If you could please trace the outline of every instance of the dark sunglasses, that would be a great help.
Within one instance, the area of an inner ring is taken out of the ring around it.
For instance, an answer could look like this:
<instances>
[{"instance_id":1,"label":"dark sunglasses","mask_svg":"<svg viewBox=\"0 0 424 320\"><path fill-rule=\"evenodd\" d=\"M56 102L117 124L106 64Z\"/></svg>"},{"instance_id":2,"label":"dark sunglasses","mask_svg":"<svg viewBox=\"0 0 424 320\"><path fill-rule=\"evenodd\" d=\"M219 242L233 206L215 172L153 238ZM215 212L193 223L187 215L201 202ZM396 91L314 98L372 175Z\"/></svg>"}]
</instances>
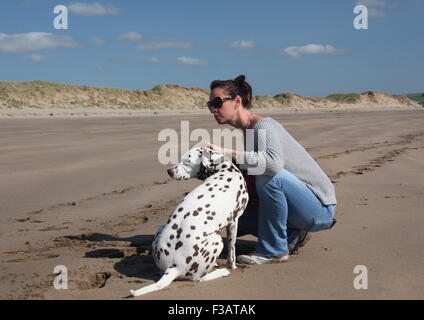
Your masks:
<instances>
[{"instance_id":1,"label":"dark sunglasses","mask_svg":"<svg viewBox=\"0 0 424 320\"><path fill-rule=\"evenodd\" d=\"M230 97L223 98L219 97L215 97L215 98L207 102L208 109L209 108L221 108L224 102L230 100L234 99L236 97L228 96Z\"/></svg>"}]
</instances>

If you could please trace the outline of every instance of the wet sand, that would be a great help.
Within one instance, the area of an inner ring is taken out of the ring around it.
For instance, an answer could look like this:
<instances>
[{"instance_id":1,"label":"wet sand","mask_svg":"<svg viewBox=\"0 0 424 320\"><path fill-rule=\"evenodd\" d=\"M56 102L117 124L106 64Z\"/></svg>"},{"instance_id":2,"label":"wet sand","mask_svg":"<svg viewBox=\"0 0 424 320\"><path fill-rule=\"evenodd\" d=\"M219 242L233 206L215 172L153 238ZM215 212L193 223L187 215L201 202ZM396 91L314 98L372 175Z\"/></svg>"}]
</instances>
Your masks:
<instances>
[{"instance_id":1,"label":"wet sand","mask_svg":"<svg viewBox=\"0 0 424 320\"><path fill-rule=\"evenodd\" d=\"M153 262L150 243L157 228L167 221L168 215L185 194L202 182L196 180L181 182L170 180L166 173L166 167L158 162L157 151L165 143L157 140L160 129L172 128L180 132L180 120L190 120L190 130L220 128L209 114L177 115L158 114L127 117L92 117L80 118L0 119L0 257L1 299L120 299L128 295L128 289L136 289L158 280L160 275ZM163 290L137 299L424 299L424 257L422 253L424 214L424 112L420 110L301 114L266 113L282 123L295 138L302 143L335 183L338 202L336 217L338 221L333 229L314 233L310 242L286 263L257 266L239 266L229 277L205 283L178 281ZM59 264L68 268L69 290L58 290L53 287L54 269ZM358 265L366 266L368 273L368 290L354 289L354 268ZM244 236L237 243L238 253L247 253L255 247L255 237ZM225 264L225 251L219 262Z\"/></svg>"}]
</instances>

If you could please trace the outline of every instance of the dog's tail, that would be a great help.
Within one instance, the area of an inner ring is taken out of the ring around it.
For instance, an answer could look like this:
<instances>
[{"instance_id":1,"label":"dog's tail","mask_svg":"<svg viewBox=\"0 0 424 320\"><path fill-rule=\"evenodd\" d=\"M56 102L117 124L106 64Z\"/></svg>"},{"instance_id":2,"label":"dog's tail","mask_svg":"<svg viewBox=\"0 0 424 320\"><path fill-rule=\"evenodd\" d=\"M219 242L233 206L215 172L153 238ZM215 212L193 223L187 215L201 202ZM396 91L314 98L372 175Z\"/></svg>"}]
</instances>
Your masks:
<instances>
[{"instance_id":1,"label":"dog's tail","mask_svg":"<svg viewBox=\"0 0 424 320\"><path fill-rule=\"evenodd\" d=\"M135 296L139 296L145 294L160 290L166 287L171 283L179 276L179 272L177 268L175 267L171 267L166 269L164 274L161 278L160 280L153 284L142 288L137 290L130 290L130 294L135 297Z\"/></svg>"}]
</instances>

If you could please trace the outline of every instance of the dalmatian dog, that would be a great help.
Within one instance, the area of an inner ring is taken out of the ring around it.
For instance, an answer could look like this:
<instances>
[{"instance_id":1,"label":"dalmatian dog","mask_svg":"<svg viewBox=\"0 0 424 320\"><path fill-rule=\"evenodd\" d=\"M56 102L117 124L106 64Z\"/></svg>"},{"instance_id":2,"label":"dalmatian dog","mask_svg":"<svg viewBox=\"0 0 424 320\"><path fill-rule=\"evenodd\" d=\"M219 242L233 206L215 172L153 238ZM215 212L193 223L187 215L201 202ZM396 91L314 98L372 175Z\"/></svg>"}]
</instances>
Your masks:
<instances>
[{"instance_id":1,"label":"dalmatian dog","mask_svg":"<svg viewBox=\"0 0 424 320\"><path fill-rule=\"evenodd\" d=\"M163 274L160 280L153 284L137 290L130 290L131 296L137 296L159 290L167 286L175 279L197 281L207 281L230 275L230 273L225 267L210 271L216 266L216 262L223 248L221 233L226 227L228 243L228 254L227 258L228 266L232 269L236 269L236 259L235 246L238 220L248 204L248 195L246 183L241 172L231 160L226 160L224 155L205 147L195 147L182 156L182 162L168 169L170 177L179 180L197 178L204 181L186 196L171 214L167 223L159 228L153 240L152 247L152 254L156 264Z\"/></svg>"}]
</instances>

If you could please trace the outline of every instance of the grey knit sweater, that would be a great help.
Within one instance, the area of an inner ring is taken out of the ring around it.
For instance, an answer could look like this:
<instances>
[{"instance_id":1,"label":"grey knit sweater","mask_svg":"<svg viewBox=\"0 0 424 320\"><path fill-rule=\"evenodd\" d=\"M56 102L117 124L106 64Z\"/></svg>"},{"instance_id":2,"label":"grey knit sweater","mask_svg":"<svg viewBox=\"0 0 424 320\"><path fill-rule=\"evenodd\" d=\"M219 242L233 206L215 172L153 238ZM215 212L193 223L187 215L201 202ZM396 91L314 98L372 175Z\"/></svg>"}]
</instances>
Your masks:
<instances>
[{"instance_id":1,"label":"grey knit sweater","mask_svg":"<svg viewBox=\"0 0 424 320\"><path fill-rule=\"evenodd\" d=\"M273 176L284 168L293 174L315 193L324 205L336 204L336 199L334 186L328 177L310 155L284 128L280 123L269 117L265 117L257 121L250 132L248 132L245 138L245 151L240 152L236 160L242 169L248 170L249 174L261 174Z\"/></svg>"}]
</instances>

